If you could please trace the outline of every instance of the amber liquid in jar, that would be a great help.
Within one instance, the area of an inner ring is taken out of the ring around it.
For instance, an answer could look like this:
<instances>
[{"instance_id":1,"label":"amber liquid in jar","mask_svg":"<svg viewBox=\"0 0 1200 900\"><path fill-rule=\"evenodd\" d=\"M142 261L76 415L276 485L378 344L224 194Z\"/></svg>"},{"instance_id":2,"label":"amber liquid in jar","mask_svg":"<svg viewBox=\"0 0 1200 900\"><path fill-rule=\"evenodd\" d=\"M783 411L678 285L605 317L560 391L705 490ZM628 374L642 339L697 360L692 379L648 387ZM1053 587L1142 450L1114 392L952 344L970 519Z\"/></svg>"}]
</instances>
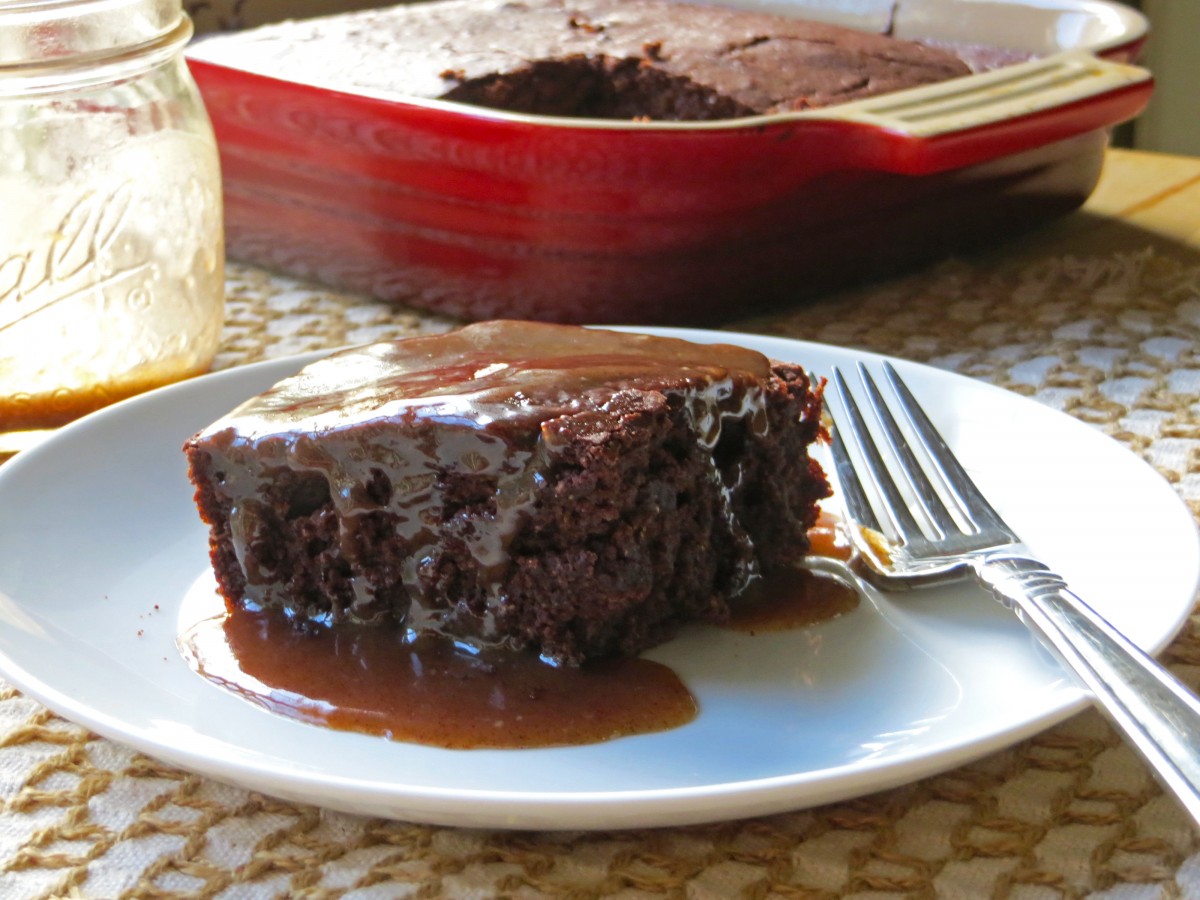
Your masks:
<instances>
[{"instance_id":1,"label":"amber liquid in jar","mask_svg":"<svg viewBox=\"0 0 1200 900\"><path fill-rule=\"evenodd\" d=\"M114 401L206 370L215 355L224 315L224 259L219 169L211 127L181 55L191 24L168 3L153 5L159 20L136 17L139 0L128 0L108 16L83 3L33 4L41 37L15 14L0 9L0 313L0 460L55 428ZM58 45L43 40L47 32L65 36Z\"/></svg>"}]
</instances>

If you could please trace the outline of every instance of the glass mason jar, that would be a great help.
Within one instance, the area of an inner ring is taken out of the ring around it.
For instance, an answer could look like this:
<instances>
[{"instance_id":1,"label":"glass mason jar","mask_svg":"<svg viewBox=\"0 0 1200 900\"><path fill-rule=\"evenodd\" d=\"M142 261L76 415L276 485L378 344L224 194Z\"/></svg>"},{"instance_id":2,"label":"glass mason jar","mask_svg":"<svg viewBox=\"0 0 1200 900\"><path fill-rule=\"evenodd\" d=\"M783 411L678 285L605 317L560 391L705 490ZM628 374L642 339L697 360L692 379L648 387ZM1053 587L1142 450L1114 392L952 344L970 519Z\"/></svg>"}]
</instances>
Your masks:
<instances>
[{"instance_id":1,"label":"glass mason jar","mask_svg":"<svg viewBox=\"0 0 1200 900\"><path fill-rule=\"evenodd\" d=\"M0 0L0 459L45 432L114 401L205 371L215 355L224 315L224 254L220 182L216 145L210 123L181 53L193 30L179 0Z\"/></svg>"}]
</instances>

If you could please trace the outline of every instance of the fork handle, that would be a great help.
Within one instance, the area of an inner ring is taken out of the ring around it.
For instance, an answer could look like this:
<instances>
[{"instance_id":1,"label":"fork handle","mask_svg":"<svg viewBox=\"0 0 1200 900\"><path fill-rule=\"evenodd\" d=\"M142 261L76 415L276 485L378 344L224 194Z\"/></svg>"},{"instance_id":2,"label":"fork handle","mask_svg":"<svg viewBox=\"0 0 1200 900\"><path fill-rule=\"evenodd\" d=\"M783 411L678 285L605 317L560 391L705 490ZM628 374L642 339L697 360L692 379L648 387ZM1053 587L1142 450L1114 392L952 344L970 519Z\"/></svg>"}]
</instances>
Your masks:
<instances>
[{"instance_id":1,"label":"fork handle","mask_svg":"<svg viewBox=\"0 0 1200 900\"><path fill-rule=\"evenodd\" d=\"M1166 788L1174 793L1196 822L1200 824L1200 699L1070 590L1064 580L1035 559L1008 556L987 557L975 568L979 578L1005 604L1019 615L1092 692L1101 708L1148 762Z\"/></svg>"}]
</instances>

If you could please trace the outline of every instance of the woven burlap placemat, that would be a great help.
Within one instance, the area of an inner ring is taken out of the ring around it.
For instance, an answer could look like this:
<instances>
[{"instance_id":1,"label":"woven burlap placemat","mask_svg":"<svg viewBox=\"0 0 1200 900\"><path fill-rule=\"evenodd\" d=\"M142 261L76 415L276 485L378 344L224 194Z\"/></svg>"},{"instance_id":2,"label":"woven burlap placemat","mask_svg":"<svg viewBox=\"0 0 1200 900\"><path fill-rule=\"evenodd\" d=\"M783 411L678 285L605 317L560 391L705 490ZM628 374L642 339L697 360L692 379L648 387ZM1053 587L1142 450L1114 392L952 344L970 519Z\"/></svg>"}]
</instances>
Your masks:
<instances>
[{"instance_id":1,"label":"woven burlap placemat","mask_svg":"<svg viewBox=\"0 0 1200 900\"><path fill-rule=\"evenodd\" d=\"M1090 711L1000 753L946 774L859 800L764 819L664 830L592 833L510 833L464 830L365 819L275 800L168 767L70 724L0 682L0 897L262 898L523 897L743 897L830 898L1012 897L1030 900L1092 896L1124 900L1200 896L1200 844L1190 822L1098 715ZM742 320L734 328L867 348L922 361L991 381L1082 418L1134 449L1168 478L1196 513L1200 513L1200 357L1200 264L1147 250L1102 257L1051 257L1015 265L956 262L785 313ZM231 263L227 331L217 367L379 338L453 327L449 320L388 306ZM1194 616L1163 658L1193 688L1200 682L1200 629Z\"/></svg>"}]
</instances>

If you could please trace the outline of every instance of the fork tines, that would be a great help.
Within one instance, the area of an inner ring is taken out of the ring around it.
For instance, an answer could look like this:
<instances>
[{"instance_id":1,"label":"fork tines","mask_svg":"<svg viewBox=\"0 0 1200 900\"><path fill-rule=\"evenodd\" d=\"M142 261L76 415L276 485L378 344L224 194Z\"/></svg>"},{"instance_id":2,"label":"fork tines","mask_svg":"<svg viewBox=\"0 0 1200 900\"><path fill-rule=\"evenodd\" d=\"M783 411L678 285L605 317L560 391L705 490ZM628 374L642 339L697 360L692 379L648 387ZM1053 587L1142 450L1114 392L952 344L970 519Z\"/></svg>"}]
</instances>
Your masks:
<instances>
[{"instance_id":1,"label":"fork tines","mask_svg":"<svg viewBox=\"0 0 1200 900\"><path fill-rule=\"evenodd\" d=\"M833 369L833 381L840 412L829 411L834 422L832 448L836 479L848 512L856 522L904 545L913 557L947 555L1018 540L982 495L892 365L886 362L881 365L893 401L889 404L865 365L861 362L855 367L875 426L869 424L839 368Z\"/></svg>"}]
</instances>

